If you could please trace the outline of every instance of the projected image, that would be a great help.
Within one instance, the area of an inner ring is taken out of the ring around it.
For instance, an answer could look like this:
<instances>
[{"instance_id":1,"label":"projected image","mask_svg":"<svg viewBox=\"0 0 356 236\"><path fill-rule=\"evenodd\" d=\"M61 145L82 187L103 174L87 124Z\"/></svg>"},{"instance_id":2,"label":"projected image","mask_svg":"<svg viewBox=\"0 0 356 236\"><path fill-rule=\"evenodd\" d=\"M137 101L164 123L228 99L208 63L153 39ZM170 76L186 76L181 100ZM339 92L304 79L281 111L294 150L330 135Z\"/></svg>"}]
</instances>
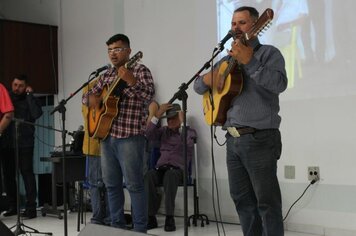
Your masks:
<instances>
[{"instance_id":1,"label":"projected image","mask_svg":"<svg viewBox=\"0 0 356 236\"><path fill-rule=\"evenodd\" d=\"M354 18L354 14L352 11L356 4L351 1L347 1L337 4L336 0L320 0L316 1L300 0L217 0L218 32L218 39L224 37L230 28L232 14L235 9L242 6L253 6L262 14L266 8L271 8L274 12L274 17L271 27L266 29L265 31L259 38L262 44L270 44L276 46L283 53L286 63L286 69L289 80L288 89L288 96L296 98L302 98L320 96L328 96L332 92L333 94L342 95L356 91L356 82L353 82L351 76L355 70L353 65L355 53L351 53L344 49L348 45L355 40L356 36L355 29L351 24L346 22ZM341 39L339 33L342 29L344 32ZM344 39L346 32L349 34L347 40ZM345 20L342 26L338 21ZM320 91L321 87L325 89Z\"/></svg>"}]
</instances>

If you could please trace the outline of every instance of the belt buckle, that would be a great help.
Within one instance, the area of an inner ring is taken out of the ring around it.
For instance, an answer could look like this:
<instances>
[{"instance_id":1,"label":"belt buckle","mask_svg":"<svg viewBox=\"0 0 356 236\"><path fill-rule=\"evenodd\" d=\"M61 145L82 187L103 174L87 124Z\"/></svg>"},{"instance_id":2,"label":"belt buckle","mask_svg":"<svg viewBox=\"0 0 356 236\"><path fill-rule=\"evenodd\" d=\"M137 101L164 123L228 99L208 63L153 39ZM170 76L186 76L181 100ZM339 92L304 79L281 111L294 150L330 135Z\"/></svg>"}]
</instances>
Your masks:
<instances>
[{"instance_id":1,"label":"belt buckle","mask_svg":"<svg viewBox=\"0 0 356 236\"><path fill-rule=\"evenodd\" d=\"M240 137L240 134L236 128L237 127L228 127L227 129L229 133L232 137L236 137L234 138Z\"/></svg>"}]
</instances>

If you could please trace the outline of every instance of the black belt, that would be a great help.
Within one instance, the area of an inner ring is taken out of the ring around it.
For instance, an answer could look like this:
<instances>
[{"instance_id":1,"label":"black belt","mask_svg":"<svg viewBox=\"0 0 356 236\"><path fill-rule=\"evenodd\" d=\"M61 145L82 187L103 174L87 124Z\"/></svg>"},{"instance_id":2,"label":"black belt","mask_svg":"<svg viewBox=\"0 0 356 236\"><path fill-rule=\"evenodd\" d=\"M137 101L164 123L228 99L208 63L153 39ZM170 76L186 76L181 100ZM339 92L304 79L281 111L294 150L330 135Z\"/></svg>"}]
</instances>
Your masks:
<instances>
[{"instance_id":1,"label":"black belt","mask_svg":"<svg viewBox=\"0 0 356 236\"><path fill-rule=\"evenodd\" d=\"M262 131L268 131L278 130L277 128L265 129L256 129L252 127L227 127L227 130L232 137L240 137L241 135L250 134L251 134Z\"/></svg>"},{"instance_id":2,"label":"black belt","mask_svg":"<svg viewBox=\"0 0 356 236\"><path fill-rule=\"evenodd\" d=\"M255 133L257 130L257 129L250 127L239 127L241 128L233 127L227 127L227 130L231 136L236 137L240 137L242 135Z\"/></svg>"},{"instance_id":3,"label":"black belt","mask_svg":"<svg viewBox=\"0 0 356 236\"><path fill-rule=\"evenodd\" d=\"M243 127L241 128L237 128L237 132L238 131L240 135L255 133L257 130L257 129L250 127Z\"/></svg>"}]
</instances>

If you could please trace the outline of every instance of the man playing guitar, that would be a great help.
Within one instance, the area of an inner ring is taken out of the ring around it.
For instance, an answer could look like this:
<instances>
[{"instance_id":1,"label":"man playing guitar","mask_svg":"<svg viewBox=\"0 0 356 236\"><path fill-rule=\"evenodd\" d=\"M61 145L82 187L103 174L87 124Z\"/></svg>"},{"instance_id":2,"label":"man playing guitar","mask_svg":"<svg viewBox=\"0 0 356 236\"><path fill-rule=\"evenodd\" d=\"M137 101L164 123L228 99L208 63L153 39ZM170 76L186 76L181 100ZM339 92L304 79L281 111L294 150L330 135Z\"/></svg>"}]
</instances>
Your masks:
<instances>
[{"instance_id":1,"label":"man playing guitar","mask_svg":"<svg viewBox=\"0 0 356 236\"><path fill-rule=\"evenodd\" d=\"M83 95L83 104L89 103L89 108L96 108L102 100L101 94L106 86L109 87L119 79L123 82L118 84L110 96L119 97L120 101L114 104L118 110L112 122L111 128L108 135L101 142L101 159L103 179L108 193L108 200L111 217L111 225L115 227L125 228L126 224L124 216L124 203L123 180L130 195L133 214L134 231L142 232L146 232L147 222L147 206L145 198L143 174L143 160L145 141L144 133L146 125L148 102L152 100L155 90L152 76L150 70L145 66L141 64L137 64L130 70L124 67L129 60L131 51L129 38L121 33L113 36L106 42L109 58L114 67L98 78L98 82L88 93ZM90 122L95 112L88 118Z\"/></svg>"},{"instance_id":2,"label":"man playing guitar","mask_svg":"<svg viewBox=\"0 0 356 236\"><path fill-rule=\"evenodd\" d=\"M244 235L268 235L279 236L284 235L281 205L281 195L277 175L277 162L281 154L281 138L279 130L281 118L278 114L279 110L279 94L287 88L287 79L285 68L284 58L278 49L269 45L261 45L257 37L252 38L246 43L246 33L253 29L259 17L258 11L251 7L240 7L234 11L231 23L231 28L237 35L237 39L233 43L229 56L225 57L214 67L215 72L221 63L232 58L237 61L243 75L243 87L241 93L233 98L228 108L223 128L227 130L227 165L230 194L235 204L237 210ZM197 93L204 94L213 85L210 72L195 81L194 88Z\"/></svg>"}]
</instances>

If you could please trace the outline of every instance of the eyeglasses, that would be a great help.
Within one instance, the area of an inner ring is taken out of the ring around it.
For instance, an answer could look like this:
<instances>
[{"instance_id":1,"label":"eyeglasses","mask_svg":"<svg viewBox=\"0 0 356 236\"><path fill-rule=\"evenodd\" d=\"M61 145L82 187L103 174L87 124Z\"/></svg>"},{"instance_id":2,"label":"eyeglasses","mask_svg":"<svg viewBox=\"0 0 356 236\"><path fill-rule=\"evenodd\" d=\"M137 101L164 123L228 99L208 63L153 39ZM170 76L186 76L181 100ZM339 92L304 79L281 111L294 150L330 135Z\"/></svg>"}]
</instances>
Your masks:
<instances>
[{"instance_id":1,"label":"eyeglasses","mask_svg":"<svg viewBox=\"0 0 356 236\"><path fill-rule=\"evenodd\" d=\"M113 53L118 53L122 52L127 49L129 48L125 48L119 47L117 48L108 49L108 54Z\"/></svg>"}]
</instances>

